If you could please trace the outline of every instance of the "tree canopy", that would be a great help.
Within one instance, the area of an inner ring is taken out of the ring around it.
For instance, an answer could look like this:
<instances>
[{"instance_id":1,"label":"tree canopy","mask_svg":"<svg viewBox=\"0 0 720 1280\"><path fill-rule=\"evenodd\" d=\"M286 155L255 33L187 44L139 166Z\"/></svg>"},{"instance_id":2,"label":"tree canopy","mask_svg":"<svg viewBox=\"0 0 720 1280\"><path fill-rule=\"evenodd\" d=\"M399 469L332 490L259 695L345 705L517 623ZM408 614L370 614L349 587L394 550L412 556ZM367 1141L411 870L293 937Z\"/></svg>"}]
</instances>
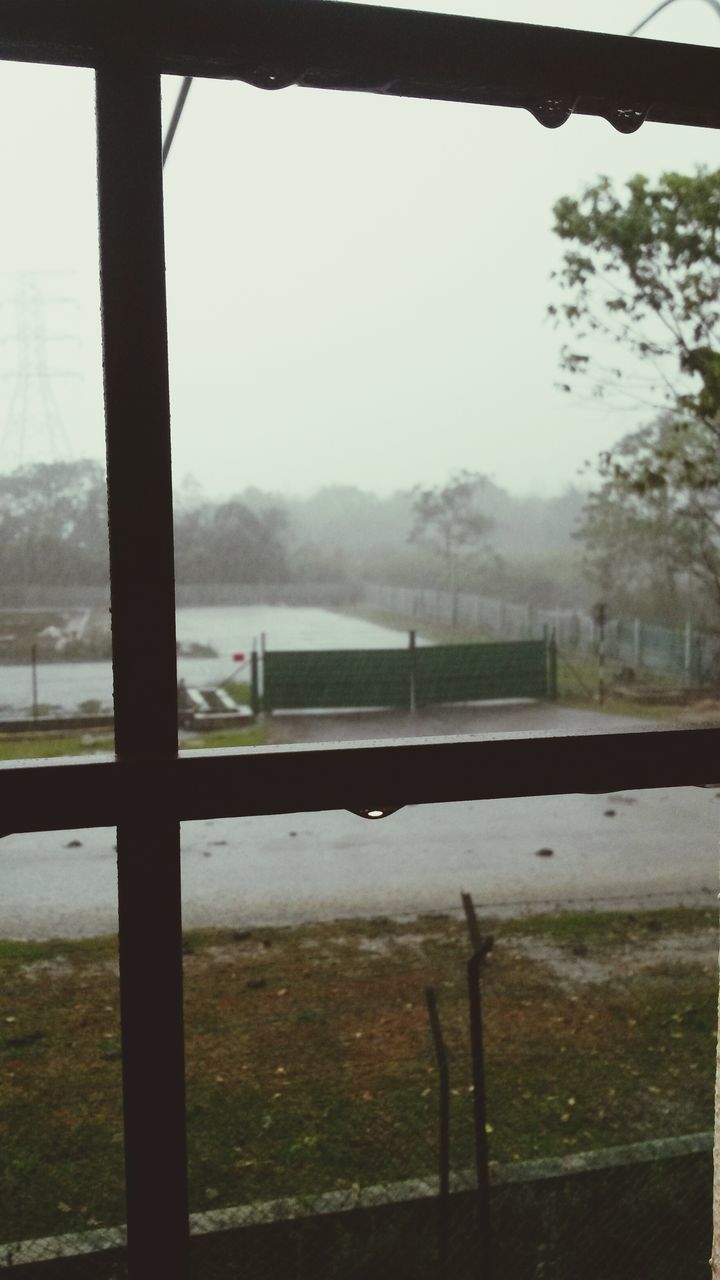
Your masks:
<instances>
[{"instance_id":1,"label":"tree canopy","mask_svg":"<svg viewBox=\"0 0 720 1280\"><path fill-rule=\"evenodd\" d=\"M36 463L0 476L0 581L7 583L104 583L108 576L107 509L104 470L100 464L90 459L74 462Z\"/></svg>"},{"instance_id":2,"label":"tree canopy","mask_svg":"<svg viewBox=\"0 0 720 1280\"><path fill-rule=\"evenodd\" d=\"M108 582L107 504L104 468L94 460L33 464L0 476L0 583L101 584ZM203 501L181 505L175 516L176 573L180 582L233 582L252 583L286 581L289 575L287 563L287 517L268 503L264 510L254 511L237 498L218 503Z\"/></svg>"},{"instance_id":3,"label":"tree canopy","mask_svg":"<svg viewBox=\"0 0 720 1280\"><path fill-rule=\"evenodd\" d=\"M559 324L569 326L577 342L562 349L561 364L569 379L566 390L589 384L594 395L614 405L622 396L626 404L646 407L655 417L599 458L600 487L590 498L581 532L598 578L628 587L644 569L646 580L662 578L666 599L676 599L678 574L690 574L720 609L720 171L700 170L693 175L666 173L654 183L641 174L631 178L620 196L606 177L585 189L578 199L564 198L555 204L555 232L569 245L556 274L562 299L549 310ZM616 349L616 363L606 363L608 344Z\"/></svg>"},{"instance_id":4,"label":"tree canopy","mask_svg":"<svg viewBox=\"0 0 720 1280\"><path fill-rule=\"evenodd\" d=\"M483 543L495 521L482 508L482 498L491 488L491 482L481 474L464 470L453 475L445 485L426 489L416 488L412 495L413 523L409 540L426 546L441 558L447 575L449 585L453 590L457 583L457 572L461 555L465 550Z\"/></svg>"},{"instance_id":5,"label":"tree canopy","mask_svg":"<svg viewBox=\"0 0 720 1280\"><path fill-rule=\"evenodd\" d=\"M549 310L555 320L572 328L578 345L562 347L562 366L572 381L563 385L569 391L579 378L589 379L595 395L621 394L656 409L670 407L716 425L720 402L720 171L698 170L694 175L664 174L654 184L641 173L628 180L624 197L606 176L586 188L577 199L564 197L554 205L554 232L569 246L555 275L562 296ZM607 365L602 354L608 341L623 350L621 362Z\"/></svg>"}]
</instances>

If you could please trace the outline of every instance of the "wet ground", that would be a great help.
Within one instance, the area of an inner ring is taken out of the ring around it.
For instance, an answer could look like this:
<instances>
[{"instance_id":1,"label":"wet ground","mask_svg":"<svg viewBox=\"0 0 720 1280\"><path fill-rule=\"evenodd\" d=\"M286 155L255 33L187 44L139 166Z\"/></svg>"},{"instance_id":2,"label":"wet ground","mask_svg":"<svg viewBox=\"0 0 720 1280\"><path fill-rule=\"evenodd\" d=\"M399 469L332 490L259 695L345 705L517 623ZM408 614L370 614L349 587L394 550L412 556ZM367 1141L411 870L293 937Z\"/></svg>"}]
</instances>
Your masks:
<instances>
[{"instance_id":1,"label":"wet ground","mask_svg":"<svg viewBox=\"0 0 720 1280\"><path fill-rule=\"evenodd\" d=\"M185 925L285 923L347 915L391 915L457 908L461 889L473 892L477 905L515 912L519 906L591 905L629 903L636 905L713 904L717 890L720 791L682 788L607 795L575 795L411 807L375 823L343 811L186 823L183 827L183 889ZM0 842L0 936L79 936L116 929L114 830L102 829L7 837ZM646 722L548 706L495 706L438 710L424 715L288 716L272 721L272 737L291 741L332 740L480 732L551 731L558 733L608 732L648 726Z\"/></svg>"},{"instance_id":2,"label":"wet ground","mask_svg":"<svg viewBox=\"0 0 720 1280\"><path fill-rule=\"evenodd\" d=\"M535 702L519 699L462 705L427 707L414 713L394 710L359 711L348 714L318 712L286 713L272 714L265 722L272 742L332 742L351 740L518 732L566 734L609 733L642 729L652 731L656 725L651 721L602 713L592 710L565 709L549 702Z\"/></svg>"}]
</instances>

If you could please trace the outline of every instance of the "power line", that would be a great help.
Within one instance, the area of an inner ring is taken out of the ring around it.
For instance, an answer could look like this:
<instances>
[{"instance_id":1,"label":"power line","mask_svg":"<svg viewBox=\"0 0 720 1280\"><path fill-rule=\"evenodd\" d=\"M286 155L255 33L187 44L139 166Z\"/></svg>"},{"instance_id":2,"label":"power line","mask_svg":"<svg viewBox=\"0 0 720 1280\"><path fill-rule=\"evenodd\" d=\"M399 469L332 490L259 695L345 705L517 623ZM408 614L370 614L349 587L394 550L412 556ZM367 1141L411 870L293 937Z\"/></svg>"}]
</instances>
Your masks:
<instances>
[{"instance_id":1,"label":"power line","mask_svg":"<svg viewBox=\"0 0 720 1280\"><path fill-rule=\"evenodd\" d=\"M674 2L674 0L663 0L647 16L628 33L631 36L635 35L656 16ZM719 0L707 0L707 2L712 8L716 15L720 18L720 4Z\"/></svg>"},{"instance_id":2,"label":"power line","mask_svg":"<svg viewBox=\"0 0 720 1280\"><path fill-rule=\"evenodd\" d=\"M193 80L193 76L184 78L181 86L163 144L162 161L164 167L168 157Z\"/></svg>"},{"instance_id":3,"label":"power line","mask_svg":"<svg viewBox=\"0 0 720 1280\"><path fill-rule=\"evenodd\" d=\"M163 144L162 161L164 167L167 161L170 151L187 99L194 78L188 76L183 79ZM676 0L662 0L659 4L639 23L627 34L630 36L634 36L660 13ZM720 19L720 0L706 0L716 14Z\"/></svg>"}]
</instances>

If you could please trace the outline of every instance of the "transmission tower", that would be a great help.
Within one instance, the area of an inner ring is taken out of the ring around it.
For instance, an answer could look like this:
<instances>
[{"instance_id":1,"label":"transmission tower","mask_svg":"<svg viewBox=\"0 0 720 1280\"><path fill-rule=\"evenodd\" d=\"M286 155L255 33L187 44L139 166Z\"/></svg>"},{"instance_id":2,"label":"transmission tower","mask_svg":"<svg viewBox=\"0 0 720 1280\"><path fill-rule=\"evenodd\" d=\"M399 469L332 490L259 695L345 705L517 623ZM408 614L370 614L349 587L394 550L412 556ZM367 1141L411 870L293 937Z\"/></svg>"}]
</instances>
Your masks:
<instances>
[{"instance_id":1,"label":"transmission tower","mask_svg":"<svg viewBox=\"0 0 720 1280\"><path fill-rule=\"evenodd\" d=\"M32 461L54 462L71 460L72 452L53 384L58 377L74 376L72 371L55 368L49 357L51 343L74 341L77 335L49 330L47 322L47 307L72 304L72 298L50 294L40 283L46 276L66 273L28 272L3 273L4 282L10 285L10 292L0 299L5 331L0 341L11 354L2 378L8 389L4 421L0 427L0 469L8 471Z\"/></svg>"}]
</instances>

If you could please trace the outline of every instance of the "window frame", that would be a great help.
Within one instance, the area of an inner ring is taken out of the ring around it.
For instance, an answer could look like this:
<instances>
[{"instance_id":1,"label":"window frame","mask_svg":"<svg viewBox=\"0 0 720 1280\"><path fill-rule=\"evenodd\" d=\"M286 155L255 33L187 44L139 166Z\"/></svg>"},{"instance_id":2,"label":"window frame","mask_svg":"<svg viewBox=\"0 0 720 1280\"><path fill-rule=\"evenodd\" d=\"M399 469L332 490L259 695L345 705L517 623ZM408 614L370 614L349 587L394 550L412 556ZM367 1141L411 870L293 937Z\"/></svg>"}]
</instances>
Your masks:
<instances>
[{"instance_id":1,"label":"window frame","mask_svg":"<svg viewBox=\"0 0 720 1280\"><path fill-rule=\"evenodd\" d=\"M720 50L657 41L321 0L219 0L210 7L202 0L3 0L0 16L0 59L91 67L96 73L101 282L106 420L116 753L113 758L0 763L0 831L5 832L117 825L120 978L129 1274L132 1280L187 1274L189 1253L185 1126L179 821L200 817L378 807L460 800L715 783L720 729L699 729L529 738L518 734L346 746L279 747L178 755L172 502L162 189L161 74L238 78L268 90L294 85L523 108L556 126L571 113L601 115L625 133L643 120L720 128Z\"/></svg>"}]
</instances>

